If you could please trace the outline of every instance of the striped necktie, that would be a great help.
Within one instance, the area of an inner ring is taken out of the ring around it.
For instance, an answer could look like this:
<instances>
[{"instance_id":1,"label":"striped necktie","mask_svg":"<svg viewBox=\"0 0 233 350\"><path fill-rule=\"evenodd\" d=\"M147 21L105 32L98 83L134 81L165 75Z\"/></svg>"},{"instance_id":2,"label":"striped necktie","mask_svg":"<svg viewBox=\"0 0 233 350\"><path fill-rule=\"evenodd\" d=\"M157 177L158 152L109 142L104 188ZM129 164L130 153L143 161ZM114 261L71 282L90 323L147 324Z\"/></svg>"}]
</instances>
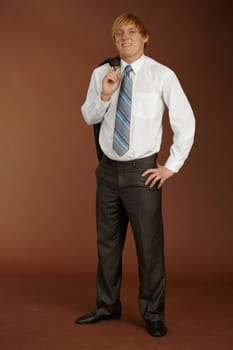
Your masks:
<instances>
[{"instance_id":1,"label":"striped necktie","mask_svg":"<svg viewBox=\"0 0 233 350\"><path fill-rule=\"evenodd\" d=\"M132 80L130 76L130 72L134 70L132 68L129 64L125 68L125 73L122 80L119 94L116 112L115 125L113 139L113 149L119 156L123 156L127 152L129 148L130 128L131 114L132 92Z\"/></svg>"}]
</instances>

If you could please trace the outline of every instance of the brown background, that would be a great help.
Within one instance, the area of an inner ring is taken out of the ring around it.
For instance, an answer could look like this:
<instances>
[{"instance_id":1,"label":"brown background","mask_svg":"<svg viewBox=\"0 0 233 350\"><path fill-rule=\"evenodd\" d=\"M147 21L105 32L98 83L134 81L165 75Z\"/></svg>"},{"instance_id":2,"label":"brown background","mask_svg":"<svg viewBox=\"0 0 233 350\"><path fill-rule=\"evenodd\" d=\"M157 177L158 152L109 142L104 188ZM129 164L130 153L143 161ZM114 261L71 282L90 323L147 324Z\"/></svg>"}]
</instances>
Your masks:
<instances>
[{"instance_id":1,"label":"brown background","mask_svg":"<svg viewBox=\"0 0 233 350\"><path fill-rule=\"evenodd\" d=\"M189 158L181 172L165 185L163 202L166 238L167 271L171 278L186 278L231 279L233 270L232 257L232 81L231 33L231 14L226 1L129 1L112 2L104 0L93 1L55 0L40 1L36 0L0 0L0 275L29 275L94 273L96 265L95 206L95 177L94 172L97 162L91 128L85 125L79 109L84 100L92 69L103 59L116 53L110 34L111 25L116 16L125 11L135 12L144 18L151 32L150 44L146 53L175 70L193 107L198 122L195 143ZM134 243L130 231L128 236L124 264L126 272L137 273ZM160 158L160 163L166 159L171 138L171 133L165 116L166 131Z\"/></svg>"}]
</instances>

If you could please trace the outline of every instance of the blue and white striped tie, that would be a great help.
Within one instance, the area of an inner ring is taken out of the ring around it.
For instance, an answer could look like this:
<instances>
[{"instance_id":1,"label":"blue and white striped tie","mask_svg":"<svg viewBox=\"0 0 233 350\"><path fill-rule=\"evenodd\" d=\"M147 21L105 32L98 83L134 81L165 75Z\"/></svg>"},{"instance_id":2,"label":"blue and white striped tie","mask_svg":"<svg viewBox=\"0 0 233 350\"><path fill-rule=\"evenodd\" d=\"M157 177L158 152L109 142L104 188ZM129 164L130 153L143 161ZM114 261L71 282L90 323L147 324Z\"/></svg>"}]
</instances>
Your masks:
<instances>
[{"instance_id":1,"label":"blue and white striped tie","mask_svg":"<svg viewBox=\"0 0 233 350\"><path fill-rule=\"evenodd\" d=\"M127 152L129 148L130 128L131 114L132 92L132 80L130 76L130 72L134 70L132 68L129 64L125 68L125 73L121 83L116 113L115 124L113 139L113 149L119 156L123 156Z\"/></svg>"}]
</instances>

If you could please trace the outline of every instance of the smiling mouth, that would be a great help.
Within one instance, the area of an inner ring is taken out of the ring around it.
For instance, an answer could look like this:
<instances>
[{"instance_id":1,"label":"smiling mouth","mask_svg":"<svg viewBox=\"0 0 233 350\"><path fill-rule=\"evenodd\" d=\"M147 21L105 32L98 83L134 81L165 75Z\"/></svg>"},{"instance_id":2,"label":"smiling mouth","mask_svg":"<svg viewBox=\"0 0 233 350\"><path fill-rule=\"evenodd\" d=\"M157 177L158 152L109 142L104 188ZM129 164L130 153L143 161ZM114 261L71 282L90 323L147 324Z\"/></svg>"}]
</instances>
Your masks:
<instances>
[{"instance_id":1,"label":"smiling mouth","mask_svg":"<svg viewBox=\"0 0 233 350\"><path fill-rule=\"evenodd\" d=\"M121 46L124 47L129 47L133 44L127 43L122 43Z\"/></svg>"}]
</instances>

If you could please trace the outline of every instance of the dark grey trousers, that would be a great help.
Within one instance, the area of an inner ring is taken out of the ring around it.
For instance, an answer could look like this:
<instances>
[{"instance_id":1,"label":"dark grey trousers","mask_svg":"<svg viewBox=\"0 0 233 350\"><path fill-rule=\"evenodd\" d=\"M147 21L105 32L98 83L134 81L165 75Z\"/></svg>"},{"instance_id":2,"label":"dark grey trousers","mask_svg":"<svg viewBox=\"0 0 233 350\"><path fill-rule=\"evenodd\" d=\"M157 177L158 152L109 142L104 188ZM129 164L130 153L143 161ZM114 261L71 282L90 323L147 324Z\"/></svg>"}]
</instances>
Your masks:
<instances>
[{"instance_id":1,"label":"dark grey trousers","mask_svg":"<svg viewBox=\"0 0 233 350\"><path fill-rule=\"evenodd\" d=\"M149 157L132 161L120 162L111 160L104 156L101 162L96 169L97 183L96 209L97 227L98 259L97 284L97 309L100 314L108 315L113 313L120 313L121 308L120 297L120 292L122 273L122 254L126 235L128 220L132 227L137 253L140 286L139 295L139 305L142 316L145 320L164 320L165 280L164 247L163 228L161 206L161 191L156 188L151 189L145 185L145 179L141 175L146 169L156 167L156 154Z\"/></svg>"}]
</instances>

